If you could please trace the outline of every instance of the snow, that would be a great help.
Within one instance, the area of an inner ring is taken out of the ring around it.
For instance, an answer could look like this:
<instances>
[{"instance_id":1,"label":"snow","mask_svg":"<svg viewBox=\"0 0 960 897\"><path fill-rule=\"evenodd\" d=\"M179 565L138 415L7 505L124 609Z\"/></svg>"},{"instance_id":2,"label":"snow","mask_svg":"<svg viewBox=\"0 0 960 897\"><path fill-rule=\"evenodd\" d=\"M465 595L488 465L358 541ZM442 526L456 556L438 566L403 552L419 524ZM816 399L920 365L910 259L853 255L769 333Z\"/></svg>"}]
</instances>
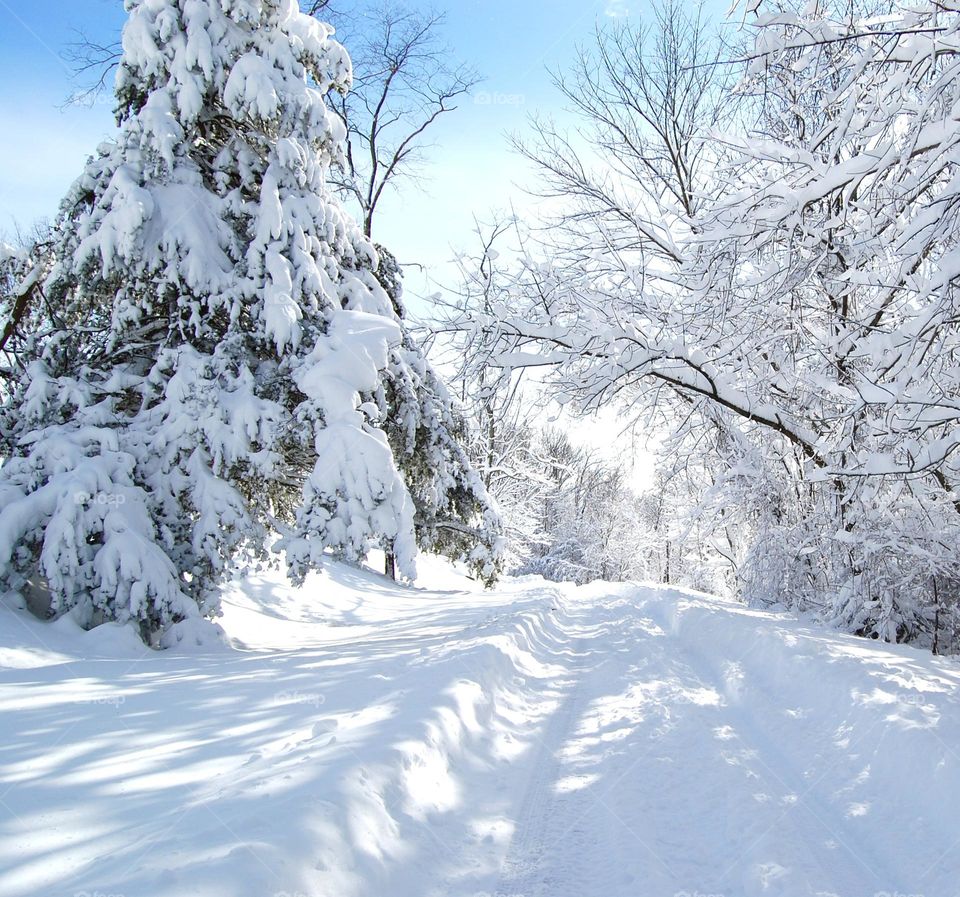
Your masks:
<instances>
[{"instance_id":1,"label":"snow","mask_svg":"<svg viewBox=\"0 0 960 897\"><path fill-rule=\"evenodd\" d=\"M421 588L403 588L371 573L331 563L298 588L267 574L236 583L223 602L227 646L191 624L167 652L148 651L130 627L111 623L84 634L69 617L45 625L12 606L0 606L0 791L0 897L92 893L145 897L302 895L306 897L658 897L682 892L747 897L895 893L954 894L960 850L953 821L960 792L960 675L955 664L906 648L868 642L697 593L634 585L557 586L535 578L512 579L488 593L434 561L421 563Z\"/></svg>"}]
</instances>

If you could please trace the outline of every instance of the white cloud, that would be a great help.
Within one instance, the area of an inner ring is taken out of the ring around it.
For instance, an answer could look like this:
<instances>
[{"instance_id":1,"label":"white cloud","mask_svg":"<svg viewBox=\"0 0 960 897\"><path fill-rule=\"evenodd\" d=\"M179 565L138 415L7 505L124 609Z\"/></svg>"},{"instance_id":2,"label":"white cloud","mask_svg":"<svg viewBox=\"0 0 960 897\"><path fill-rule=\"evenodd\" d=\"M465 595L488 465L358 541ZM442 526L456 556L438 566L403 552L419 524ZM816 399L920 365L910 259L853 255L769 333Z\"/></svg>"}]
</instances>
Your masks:
<instances>
[{"instance_id":1,"label":"white cloud","mask_svg":"<svg viewBox=\"0 0 960 897\"><path fill-rule=\"evenodd\" d=\"M608 0L605 9L605 15L612 18L629 17L630 11L627 0Z\"/></svg>"}]
</instances>

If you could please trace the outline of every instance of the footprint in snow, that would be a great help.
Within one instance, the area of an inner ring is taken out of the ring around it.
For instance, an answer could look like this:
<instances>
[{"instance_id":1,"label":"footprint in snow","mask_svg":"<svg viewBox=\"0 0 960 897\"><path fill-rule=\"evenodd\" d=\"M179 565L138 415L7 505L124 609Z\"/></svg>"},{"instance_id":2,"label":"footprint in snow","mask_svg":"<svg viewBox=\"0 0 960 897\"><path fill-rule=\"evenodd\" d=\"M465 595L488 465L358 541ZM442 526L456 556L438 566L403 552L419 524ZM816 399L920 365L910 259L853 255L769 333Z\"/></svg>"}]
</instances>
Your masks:
<instances>
[{"instance_id":1,"label":"footprint in snow","mask_svg":"<svg viewBox=\"0 0 960 897\"><path fill-rule=\"evenodd\" d=\"M338 720L331 718L323 719L314 724L312 731L313 738L335 731L339 725Z\"/></svg>"}]
</instances>

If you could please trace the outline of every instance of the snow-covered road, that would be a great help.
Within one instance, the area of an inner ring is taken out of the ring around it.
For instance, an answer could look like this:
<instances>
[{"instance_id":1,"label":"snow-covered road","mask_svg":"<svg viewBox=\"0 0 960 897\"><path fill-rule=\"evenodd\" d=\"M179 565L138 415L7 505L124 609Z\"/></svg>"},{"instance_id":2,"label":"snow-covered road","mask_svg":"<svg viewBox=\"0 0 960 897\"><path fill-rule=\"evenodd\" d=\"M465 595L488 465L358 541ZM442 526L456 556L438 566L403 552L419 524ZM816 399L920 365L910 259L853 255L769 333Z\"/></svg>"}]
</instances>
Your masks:
<instances>
[{"instance_id":1,"label":"snow-covered road","mask_svg":"<svg viewBox=\"0 0 960 897\"><path fill-rule=\"evenodd\" d=\"M81 634L64 622L42 625L13 610L0 610L0 897L113 894L129 897L702 897L873 897L880 894L956 897L960 890L960 674L955 663L827 632L705 596L637 586L559 587L536 580L510 581L495 593L403 590L370 575L335 567L299 592L269 580L252 581L228 598L224 626L241 648L148 653L116 628Z\"/></svg>"},{"instance_id":2,"label":"snow-covered road","mask_svg":"<svg viewBox=\"0 0 960 897\"><path fill-rule=\"evenodd\" d=\"M648 590L584 603L573 613L568 629L571 645L570 688L542 730L529 764L529 785L515 817L516 827L496 894L532 897L624 897L679 894L796 895L955 894L960 827L947 820L945 805L933 810L917 791L946 787L960 794L960 764L946 744L923 741L934 756L915 758L900 734L915 727L932 729L933 708L892 670L879 677L890 692L855 667L864 645L843 645L851 654L846 670L831 669L820 644L735 607ZM869 778L879 766L892 773L880 788ZM900 774L914 782L899 782L887 750L899 752ZM811 647L823 668L809 662Z\"/></svg>"}]
</instances>

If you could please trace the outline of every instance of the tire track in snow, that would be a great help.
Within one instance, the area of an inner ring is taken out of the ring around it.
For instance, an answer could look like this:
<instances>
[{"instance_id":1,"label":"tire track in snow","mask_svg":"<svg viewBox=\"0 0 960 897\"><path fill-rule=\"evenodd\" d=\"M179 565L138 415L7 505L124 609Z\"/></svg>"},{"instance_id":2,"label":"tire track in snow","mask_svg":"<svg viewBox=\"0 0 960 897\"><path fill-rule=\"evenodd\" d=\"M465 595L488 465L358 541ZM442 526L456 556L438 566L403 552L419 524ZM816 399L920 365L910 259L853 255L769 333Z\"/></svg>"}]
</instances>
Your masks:
<instances>
[{"instance_id":1,"label":"tire track in snow","mask_svg":"<svg viewBox=\"0 0 960 897\"><path fill-rule=\"evenodd\" d=\"M637 630L636 600L624 601L621 595L604 595L582 609L577 625L587 635L575 636L569 651L578 658L569 670L573 682L542 733L529 769L533 771L516 817L516 826L494 897L616 897L636 892L636 878L624 867L640 853L646 862L663 864L644 840L639 846L636 832L629 830L602 793L589 781L602 771L617 780L637 762L637 757L627 754L603 768L573 763L567 751L583 738L590 740L595 733L580 730L596 722L595 701L618 694L630 669L636 666L636 645L650 634Z\"/></svg>"},{"instance_id":2,"label":"tire track in snow","mask_svg":"<svg viewBox=\"0 0 960 897\"><path fill-rule=\"evenodd\" d=\"M570 671L572 683L538 739L538 746L532 764L533 774L520 805L515 829L494 897L541 897L545 884L543 877L547 870L543 868L542 860L547 849L548 823L551 816L550 809L556 798L554 787L559 777L561 764L558 754L581 714L582 707L587 638L581 637L572 643L571 652L578 658Z\"/></svg>"}]
</instances>

